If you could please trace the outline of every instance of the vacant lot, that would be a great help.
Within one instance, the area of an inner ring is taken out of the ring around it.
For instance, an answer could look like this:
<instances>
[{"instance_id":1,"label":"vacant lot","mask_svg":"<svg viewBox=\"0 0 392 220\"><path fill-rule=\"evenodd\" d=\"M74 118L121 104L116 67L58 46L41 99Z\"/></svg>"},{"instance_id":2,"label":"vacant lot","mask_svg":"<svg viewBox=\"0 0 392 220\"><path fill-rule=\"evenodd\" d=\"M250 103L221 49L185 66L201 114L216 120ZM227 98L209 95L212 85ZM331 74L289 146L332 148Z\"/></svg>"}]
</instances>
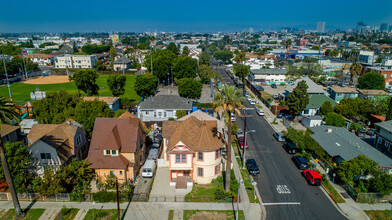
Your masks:
<instances>
[{"instance_id":1,"label":"vacant lot","mask_svg":"<svg viewBox=\"0 0 392 220\"><path fill-rule=\"evenodd\" d=\"M74 83L75 82L58 83L52 84L31 84L20 82L11 84L11 91L14 101L19 104L24 104L30 100L30 92L35 91L37 87L41 91L45 91L48 93L55 91L64 90L74 95L78 90ZM125 90L125 94L120 97L128 98L132 100L138 101L141 99L136 93L134 89L134 85L136 76L134 75L126 75L127 79ZM97 78L97 83L100 89L99 92L99 96L112 96L112 95L107 84L107 80L110 75L100 75L98 79ZM0 96L4 96L9 97L8 89L6 85L0 87ZM47 81L43 81L43 83L47 83ZM82 91L82 95L85 95ZM33 82L37 83L37 81Z\"/></svg>"},{"instance_id":2,"label":"vacant lot","mask_svg":"<svg viewBox=\"0 0 392 220\"><path fill-rule=\"evenodd\" d=\"M231 210L184 210L184 214L183 219L186 220L230 220L230 219L234 220L235 218L235 211ZM239 210L238 220L239 219L245 219L244 214L242 210Z\"/></svg>"}]
</instances>

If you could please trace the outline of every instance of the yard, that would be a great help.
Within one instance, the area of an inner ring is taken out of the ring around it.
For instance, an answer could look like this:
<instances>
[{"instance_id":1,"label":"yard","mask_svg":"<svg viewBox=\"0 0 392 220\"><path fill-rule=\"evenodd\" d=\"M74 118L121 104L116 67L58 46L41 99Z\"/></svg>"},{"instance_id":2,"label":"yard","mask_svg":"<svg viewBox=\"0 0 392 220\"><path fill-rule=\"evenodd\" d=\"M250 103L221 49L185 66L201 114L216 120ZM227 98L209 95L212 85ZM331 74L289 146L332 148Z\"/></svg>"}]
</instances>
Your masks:
<instances>
[{"instance_id":1,"label":"yard","mask_svg":"<svg viewBox=\"0 0 392 220\"><path fill-rule=\"evenodd\" d=\"M232 210L184 210L184 214L183 219L186 220L194 220L198 219L209 220L230 220L230 219L234 220L235 218L236 212ZM242 220L246 220L244 214L242 210L239 210L238 217L238 219Z\"/></svg>"},{"instance_id":2,"label":"yard","mask_svg":"<svg viewBox=\"0 0 392 220\"><path fill-rule=\"evenodd\" d=\"M365 210L365 212L369 217L372 220L381 220L388 219L388 218L390 214L390 210Z\"/></svg>"},{"instance_id":3,"label":"yard","mask_svg":"<svg viewBox=\"0 0 392 220\"><path fill-rule=\"evenodd\" d=\"M30 84L20 82L11 84L11 92L15 102L19 104L24 104L30 100L30 92L35 91L36 88L39 88L40 91L44 91L49 92L55 91L64 90L72 94L74 94L78 91L76 86L75 86L74 82L61 83L55 84ZM125 94L120 97L127 98L138 101L141 99L136 93L134 89L134 85L136 76L134 75L126 75L127 81L125 88ZM97 83L100 89L99 92L99 96L112 96L107 84L107 80L110 75L99 75L98 80L97 78ZM4 96L9 97L8 89L5 85L0 87L0 96ZM82 92L83 96L85 94Z\"/></svg>"},{"instance_id":4,"label":"yard","mask_svg":"<svg viewBox=\"0 0 392 220\"><path fill-rule=\"evenodd\" d=\"M22 219L25 220L38 220L41 215L42 215L45 210L46 209L29 209L25 218ZM6 220L11 220L15 219L15 209L9 209L1 218L1 219Z\"/></svg>"},{"instance_id":5,"label":"yard","mask_svg":"<svg viewBox=\"0 0 392 220\"><path fill-rule=\"evenodd\" d=\"M60 212L58 216L54 219L57 220L73 220L76 216L79 210L80 209L74 208L67 208L63 207Z\"/></svg>"},{"instance_id":6,"label":"yard","mask_svg":"<svg viewBox=\"0 0 392 220\"><path fill-rule=\"evenodd\" d=\"M84 220L101 219L110 220L114 220L118 219L117 214L117 209L95 209L94 212L94 219L93 216L93 211L94 210L90 209L84 218ZM124 215L125 211L126 210L120 210L121 214L121 218Z\"/></svg>"}]
</instances>

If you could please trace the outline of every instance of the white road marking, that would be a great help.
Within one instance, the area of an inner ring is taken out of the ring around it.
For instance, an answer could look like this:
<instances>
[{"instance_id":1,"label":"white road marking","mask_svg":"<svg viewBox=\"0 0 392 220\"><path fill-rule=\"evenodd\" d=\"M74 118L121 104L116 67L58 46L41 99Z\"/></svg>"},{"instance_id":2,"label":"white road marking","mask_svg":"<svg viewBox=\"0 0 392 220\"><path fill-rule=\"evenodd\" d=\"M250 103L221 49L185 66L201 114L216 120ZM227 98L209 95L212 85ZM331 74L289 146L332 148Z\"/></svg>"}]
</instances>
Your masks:
<instances>
[{"instance_id":1,"label":"white road marking","mask_svg":"<svg viewBox=\"0 0 392 220\"><path fill-rule=\"evenodd\" d=\"M287 186L288 185L277 185L277 188L276 189L279 194L289 194L291 193Z\"/></svg>"},{"instance_id":2,"label":"white road marking","mask_svg":"<svg viewBox=\"0 0 392 220\"><path fill-rule=\"evenodd\" d=\"M272 205L299 205L302 203L298 202L283 202L279 203L263 203L261 204L265 206Z\"/></svg>"}]
</instances>

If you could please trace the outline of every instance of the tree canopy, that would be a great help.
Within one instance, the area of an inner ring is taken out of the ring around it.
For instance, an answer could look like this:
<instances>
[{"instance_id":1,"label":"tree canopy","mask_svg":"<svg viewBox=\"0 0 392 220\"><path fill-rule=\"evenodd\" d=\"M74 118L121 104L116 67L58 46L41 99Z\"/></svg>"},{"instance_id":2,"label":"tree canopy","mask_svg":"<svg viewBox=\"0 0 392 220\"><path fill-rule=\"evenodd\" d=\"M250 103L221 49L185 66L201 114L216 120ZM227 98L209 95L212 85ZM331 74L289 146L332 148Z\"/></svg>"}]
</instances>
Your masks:
<instances>
[{"instance_id":1,"label":"tree canopy","mask_svg":"<svg viewBox=\"0 0 392 220\"><path fill-rule=\"evenodd\" d=\"M199 58L199 65L211 65L211 58L209 54L207 53L209 52L202 52Z\"/></svg>"},{"instance_id":2,"label":"tree canopy","mask_svg":"<svg viewBox=\"0 0 392 220\"><path fill-rule=\"evenodd\" d=\"M96 82L96 81L98 77L97 71L93 69L79 69L71 76L69 76L70 80L73 80L78 89L83 91L84 92L89 96L96 95L98 95L98 92L99 88Z\"/></svg>"},{"instance_id":3,"label":"tree canopy","mask_svg":"<svg viewBox=\"0 0 392 220\"><path fill-rule=\"evenodd\" d=\"M185 78L178 80L177 84L178 86L178 92L181 97L183 97L191 99L199 99L201 95L202 89L202 84L200 81L190 78Z\"/></svg>"},{"instance_id":4,"label":"tree canopy","mask_svg":"<svg viewBox=\"0 0 392 220\"><path fill-rule=\"evenodd\" d=\"M98 101L97 99L93 101L82 101L78 102L74 110L74 114L72 117L73 119L83 125L83 127L88 135L92 135L93 126L94 128L95 119L99 117L113 117L114 112L113 114L112 108L111 110L106 103L102 101Z\"/></svg>"},{"instance_id":5,"label":"tree canopy","mask_svg":"<svg viewBox=\"0 0 392 220\"><path fill-rule=\"evenodd\" d=\"M90 45L86 45L81 48L82 52L83 52L89 55L91 54L98 53L109 52L110 48L111 50L111 45L94 45L88 44Z\"/></svg>"},{"instance_id":6,"label":"tree canopy","mask_svg":"<svg viewBox=\"0 0 392 220\"><path fill-rule=\"evenodd\" d=\"M339 127L344 127L346 125L346 121L345 120L341 114L333 113L334 112L330 112L325 115L325 121L326 125L329 125Z\"/></svg>"},{"instance_id":7,"label":"tree canopy","mask_svg":"<svg viewBox=\"0 0 392 220\"><path fill-rule=\"evenodd\" d=\"M298 115L305 109L307 104L309 103L309 99L307 91L308 86L307 86L305 81L303 80L304 81L300 81L296 87L294 89L289 95L287 103L288 106L290 111L295 115Z\"/></svg>"},{"instance_id":8,"label":"tree canopy","mask_svg":"<svg viewBox=\"0 0 392 220\"><path fill-rule=\"evenodd\" d=\"M322 68L319 64L316 63L304 62L304 64L297 68L298 67L290 67L287 73L287 77L291 80L295 80L300 78L304 76L307 76L315 82L319 82L319 78L322 74L323 73Z\"/></svg>"},{"instance_id":9,"label":"tree canopy","mask_svg":"<svg viewBox=\"0 0 392 220\"><path fill-rule=\"evenodd\" d=\"M385 88L385 82L384 77L383 75L372 72L369 72L364 75L358 78L358 88L361 89L367 89L384 90Z\"/></svg>"},{"instance_id":10,"label":"tree canopy","mask_svg":"<svg viewBox=\"0 0 392 220\"><path fill-rule=\"evenodd\" d=\"M244 80L250 73L250 66L242 65L244 64L240 64L236 66L234 70L236 76L240 78L242 79L240 80Z\"/></svg>"},{"instance_id":11,"label":"tree canopy","mask_svg":"<svg viewBox=\"0 0 392 220\"><path fill-rule=\"evenodd\" d=\"M215 51L213 55L215 59L220 60L225 63L229 63L231 58L233 58L233 53L231 51L227 50L222 50L218 51Z\"/></svg>"},{"instance_id":12,"label":"tree canopy","mask_svg":"<svg viewBox=\"0 0 392 220\"><path fill-rule=\"evenodd\" d=\"M366 156L362 154L348 161L344 161L339 165L337 169L337 173L341 179L345 182L351 183L352 184L357 176L361 177L374 173L378 168L378 163L370 159Z\"/></svg>"},{"instance_id":13,"label":"tree canopy","mask_svg":"<svg viewBox=\"0 0 392 220\"><path fill-rule=\"evenodd\" d=\"M167 79L167 74L170 73L174 63L176 59L176 55L171 51L167 49L163 49L161 50L157 50L152 52L153 60L153 66L152 71L153 69L153 75L157 76L161 81ZM146 55L145 61L144 64L150 73L151 71L151 55Z\"/></svg>"},{"instance_id":14,"label":"tree canopy","mask_svg":"<svg viewBox=\"0 0 392 220\"><path fill-rule=\"evenodd\" d=\"M158 85L158 79L156 76L152 75L138 75L136 78L136 80L134 86L136 93L141 97L146 98L150 96L155 94L155 90L157 89Z\"/></svg>"},{"instance_id":15,"label":"tree canopy","mask_svg":"<svg viewBox=\"0 0 392 220\"><path fill-rule=\"evenodd\" d=\"M177 46L175 43L171 42L167 47L166 49L170 51L177 56L180 54L180 48L178 47Z\"/></svg>"},{"instance_id":16,"label":"tree canopy","mask_svg":"<svg viewBox=\"0 0 392 220\"><path fill-rule=\"evenodd\" d=\"M321 106L319 110L321 115L326 115L331 112L333 112L333 110L332 103L329 101L325 101Z\"/></svg>"},{"instance_id":17,"label":"tree canopy","mask_svg":"<svg viewBox=\"0 0 392 220\"><path fill-rule=\"evenodd\" d=\"M125 75L110 75L107 80L107 83L111 92L112 92L113 96L119 96L124 94L125 92L126 79Z\"/></svg>"},{"instance_id":18,"label":"tree canopy","mask_svg":"<svg viewBox=\"0 0 392 220\"><path fill-rule=\"evenodd\" d=\"M179 57L175 62L173 66L173 71L174 77L178 79L187 78L192 78L196 77L196 73L198 68L197 61L197 60L192 58L188 56L181 56L183 57Z\"/></svg>"},{"instance_id":19,"label":"tree canopy","mask_svg":"<svg viewBox=\"0 0 392 220\"><path fill-rule=\"evenodd\" d=\"M208 84L210 81L210 79L215 78L218 76L220 76L221 75L217 73L219 72L213 70L212 66L204 65L199 65L198 70L198 75L200 79L203 84Z\"/></svg>"}]
</instances>

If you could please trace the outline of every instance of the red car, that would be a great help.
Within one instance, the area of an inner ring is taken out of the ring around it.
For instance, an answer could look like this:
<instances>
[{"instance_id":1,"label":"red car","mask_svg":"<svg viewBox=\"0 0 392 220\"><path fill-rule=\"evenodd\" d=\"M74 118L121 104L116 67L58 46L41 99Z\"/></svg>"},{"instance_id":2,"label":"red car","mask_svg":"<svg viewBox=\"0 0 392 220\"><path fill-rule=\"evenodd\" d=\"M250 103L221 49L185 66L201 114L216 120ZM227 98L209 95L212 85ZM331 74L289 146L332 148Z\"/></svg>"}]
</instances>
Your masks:
<instances>
[{"instance_id":1,"label":"red car","mask_svg":"<svg viewBox=\"0 0 392 220\"><path fill-rule=\"evenodd\" d=\"M320 186L322 183L322 178L317 171L311 170L306 169L305 171L304 169L304 175L308 182L309 183L312 185L316 186Z\"/></svg>"},{"instance_id":2,"label":"red car","mask_svg":"<svg viewBox=\"0 0 392 220\"><path fill-rule=\"evenodd\" d=\"M239 144L241 149L243 149L244 145L244 136L240 137L238 139ZM246 149L248 149L248 143L246 143Z\"/></svg>"}]
</instances>

